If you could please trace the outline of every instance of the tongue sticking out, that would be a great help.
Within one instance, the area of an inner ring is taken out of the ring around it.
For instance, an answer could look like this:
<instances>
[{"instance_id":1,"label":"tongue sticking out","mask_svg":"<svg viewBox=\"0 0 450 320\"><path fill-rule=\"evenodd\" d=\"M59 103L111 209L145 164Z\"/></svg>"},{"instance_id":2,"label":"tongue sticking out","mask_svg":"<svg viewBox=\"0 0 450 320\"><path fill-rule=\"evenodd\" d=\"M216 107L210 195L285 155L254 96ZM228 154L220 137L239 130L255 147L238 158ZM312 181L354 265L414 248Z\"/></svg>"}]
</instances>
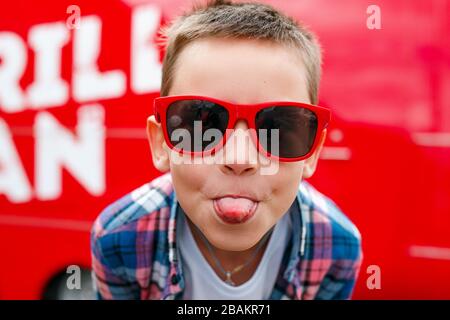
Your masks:
<instances>
[{"instance_id":1,"label":"tongue sticking out","mask_svg":"<svg viewBox=\"0 0 450 320\"><path fill-rule=\"evenodd\" d=\"M225 197L214 200L214 204L215 210L217 214L224 222L231 223L235 224L244 222L251 218L256 210L257 204L258 203L246 198L241 198Z\"/></svg>"}]
</instances>

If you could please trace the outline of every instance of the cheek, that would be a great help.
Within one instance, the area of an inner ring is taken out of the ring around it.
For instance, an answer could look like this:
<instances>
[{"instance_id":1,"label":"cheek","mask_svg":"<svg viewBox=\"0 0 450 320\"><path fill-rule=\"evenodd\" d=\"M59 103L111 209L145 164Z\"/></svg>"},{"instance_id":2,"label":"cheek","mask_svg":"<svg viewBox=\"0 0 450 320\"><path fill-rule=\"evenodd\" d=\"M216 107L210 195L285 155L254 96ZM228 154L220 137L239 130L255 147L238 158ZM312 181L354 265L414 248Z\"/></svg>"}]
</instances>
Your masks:
<instances>
[{"instance_id":1,"label":"cheek","mask_svg":"<svg viewBox=\"0 0 450 320\"><path fill-rule=\"evenodd\" d=\"M299 185L301 181L304 167L304 163L302 160L301 162L289 163L280 163L279 170L277 174L271 177L272 180L271 183L273 187L272 192L273 192L273 196L270 203L270 207L272 207L273 212L286 212L294 200L297 194Z\"/></svg>"},{"instance_id":2,"label":"cheek","mask_svg":"<svg viewBox=\"0 0 450 320\"><path fill-rule=\"evenodd\" d=\"M286 191L292 189L296 189L301 181L302 176L304 168L304 161L298 162L279 162L279 169L277 174L273 176L275 188L274 189L282 191Z\"/></svg>"},{"instance_id":3,"label":"cheek","mask_svg":"<svg viewBox=\"0 0 450 320\"><path fill-rule=\"evenodd\" d=\"M187 192L196 190L200 190L202 185L205 183L205 169L207 172L207 168L200 168L204 166L199 165L179 164L175 164L171 163L170 167L170 171L172 176L174 185L178 192Z\"/></svg>"},{"instance_id":4,"label":"cheek","mask_svg":"<svg viewBox=\"0 0 450 320\"><path fill-rule=\"evenodd\" d=\"M212 175L213 166L201 164L175 164L171 162L170 167L174 188L176 192L178 200L185 210L195 210L202 201L205 200L205 196L203 192L204 188L208 181L208 177Z\"/></svg>"}]
</instances>

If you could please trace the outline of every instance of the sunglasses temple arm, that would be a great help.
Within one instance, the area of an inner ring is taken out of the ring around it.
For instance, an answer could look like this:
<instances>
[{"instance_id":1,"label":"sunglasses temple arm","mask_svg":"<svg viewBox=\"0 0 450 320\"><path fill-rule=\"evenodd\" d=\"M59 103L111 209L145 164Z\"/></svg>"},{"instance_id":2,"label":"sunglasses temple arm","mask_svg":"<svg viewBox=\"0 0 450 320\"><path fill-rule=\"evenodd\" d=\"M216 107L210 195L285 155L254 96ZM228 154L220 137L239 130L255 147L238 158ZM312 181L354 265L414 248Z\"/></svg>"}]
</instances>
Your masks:
<instances>
[{"instance_id":1,"label":"sunglasses temple arm","mask_svg":"<svg viewBox=\"0 0 450 320\"><path fill-rule=\"evenodd\" d=\"M154 115L157 122L160 123L161 121L159 113L158 114L156 104L154 101L153 106L153 115Z\"/></svg>"},{"instance_id":2,"label":"sunglasses temple arm","mask_svg":"<svg viewBox=\"0 0 450 320\"><path fill-rule=\"evenodd\" d=\"M325 123L324 128L324 129L328 128L329 124L331 121L331 113L332 112L328 113L327 120Z\"/></svg>"}]
</instances>

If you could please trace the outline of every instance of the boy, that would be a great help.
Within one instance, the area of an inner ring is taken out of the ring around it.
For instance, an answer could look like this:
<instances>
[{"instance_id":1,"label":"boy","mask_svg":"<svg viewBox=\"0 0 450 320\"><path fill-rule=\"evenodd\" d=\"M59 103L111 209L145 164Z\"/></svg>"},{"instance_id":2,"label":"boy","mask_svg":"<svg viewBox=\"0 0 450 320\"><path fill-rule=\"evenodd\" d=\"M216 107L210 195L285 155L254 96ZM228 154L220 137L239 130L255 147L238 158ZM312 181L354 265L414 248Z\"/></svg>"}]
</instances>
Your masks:
<instances>
[{"instance_id":1,"label":"boy","mask_svg":"<svg viewBox=\"0 0 450 320\"><path fill-rule=\"evenodd\" d=\"M215 0L180 17L163 32L167 39L163 68L161 96L155 100L153 114L147 119L147 132L155 167L165 174L135 190L109 206L100 214L93 227L91 239L94 281L98 299L347 299L351 296L361 261L360 235L357 229L331 201L301 179L311 177L315 170L326 135L326 127L330 116L329 110L316 106L321 64L320 48L313 34L270 6L256 3L234 3L224 0ZM244 145L240 143L244 138L251 142Z\"/></svg>"}]
</instances>

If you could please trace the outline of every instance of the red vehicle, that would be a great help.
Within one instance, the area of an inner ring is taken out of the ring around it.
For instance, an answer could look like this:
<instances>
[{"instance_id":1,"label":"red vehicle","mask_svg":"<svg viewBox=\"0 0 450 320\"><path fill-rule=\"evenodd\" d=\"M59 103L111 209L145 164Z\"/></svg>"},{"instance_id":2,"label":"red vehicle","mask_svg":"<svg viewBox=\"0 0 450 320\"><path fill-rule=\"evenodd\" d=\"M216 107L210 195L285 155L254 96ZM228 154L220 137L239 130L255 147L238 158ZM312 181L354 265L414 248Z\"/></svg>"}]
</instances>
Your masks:
<instances>
[{"instance_id":1,"label":"red vehicle","mask_svg":"<svg viewBox=\"0 0 450 320\"><path fill-rule=\"evenodd\" d=\"M154 98L158 96L162 54L156 40L158 28L191 4L189 0L134 0L90 1L33 1L18 0L0 2L0 253L0 299L91 298L89 273L90 263L89 233L92 222L106 205L160 174L153 168L144 128ZM318 34L324 49L324 74L321 87L321 105L332 107L332 122L318 171L311 181L319 190L330 196L357 225L363 237L364 260L354 295L355 299L429 298L450 299L450 90L450 51L448 37L450 31L449 2L440 0L400 1L378 0L375 7L362 0L332 1L274 1L267 1L307 24ZM77 265L84 269L82 290L67 290L67 267ZM367 282L375 269L379 271L381 286L373 289Z\"/></svg>"}]
</instances>

